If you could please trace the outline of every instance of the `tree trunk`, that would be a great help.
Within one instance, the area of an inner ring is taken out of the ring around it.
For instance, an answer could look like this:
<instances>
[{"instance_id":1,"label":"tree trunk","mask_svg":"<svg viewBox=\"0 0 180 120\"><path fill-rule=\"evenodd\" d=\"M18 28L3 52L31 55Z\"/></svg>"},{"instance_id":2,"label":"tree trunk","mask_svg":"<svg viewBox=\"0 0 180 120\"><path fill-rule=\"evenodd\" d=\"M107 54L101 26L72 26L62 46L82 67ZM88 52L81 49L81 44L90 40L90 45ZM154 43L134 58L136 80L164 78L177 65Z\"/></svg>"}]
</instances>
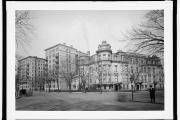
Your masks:
<instances>
[{"instance_id":1,"label":"tree trunk","mask_svg":"<svg viewBox=\"0 0 180 120\"><path fill-rule=\"evenodd\" d=\"M83 87L84 89L84 93L86 93L86 91L85 82L83 86L85 87Z\"/></svg>"},{"instance_id":2,"label":"tree trunk","mask_svg":"<svg viewBox=\"0 0 180 120\"><path fill-rule=\"evenodd\" d=\"M100 85L100 94L102 94L102 82Z\"/></svg>"},{"instance_id":3,"label":"tree trunk","mask_svg":"<svg viewBox=\"0 0 180 120\"><path fill-rule=\"evenodd\" d=\"M102 88L100 88L100 94L102 94Z\"/></svg>"},{"instance_id":4,"label":"tree trunk","mask_svg":"<svg viewBox=\"0 0 180 120\"><path fill-rule=\"evenodd\" d=\"M50 88L51 86L49 84L49 91L50 93Z\"/></svg>"},{"instance_id":5,"label":"tree trunk","mask_svg":"<svg viewBox=\"0 0 180 120\"><path fill-rule=\"evenodd\" d=\"M69 92L73 92L71 90L71 83L69 83Z\"/></svg>"},{"instance_id":6,"label":"tree trunk","mask_svg":"<svg viewBox=\"0 0 180 120\"><path fill-rule=\"evenodd\" d=\"M132 101L134 101L133 89L134 88L133 85L131 85L132 89Z\"/></svg>"},{"instance_id":7,"label":"tree trunk","mask_svg":"<svg viewBox=\"0 0 180 120\"><path fill-rule=\"evenodd\" d=\"M59 86L59 80L57 78L57 82L58 92L60 91Z\"/></svg>"}]
</instances>

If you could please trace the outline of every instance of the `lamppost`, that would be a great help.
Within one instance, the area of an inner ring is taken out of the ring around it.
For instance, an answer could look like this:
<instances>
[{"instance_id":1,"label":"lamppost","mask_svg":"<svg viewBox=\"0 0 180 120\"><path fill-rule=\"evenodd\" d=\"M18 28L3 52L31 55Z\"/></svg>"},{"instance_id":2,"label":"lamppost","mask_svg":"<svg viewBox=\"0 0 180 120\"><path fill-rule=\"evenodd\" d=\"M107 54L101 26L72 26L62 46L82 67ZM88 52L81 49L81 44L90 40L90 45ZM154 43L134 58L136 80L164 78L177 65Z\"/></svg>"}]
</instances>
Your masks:
<instances>
[{"instance_id":1,"label":"lamppost","mask_svg":"<svg viewBox=\"0 0 180 120\"><path fill-rule=\"evenodd\" d=\"M133 100L133 87L134 79L134 75L131 75L130 79L131 83L132 96L132 102Z\"/></svg>"},{"instance_id":2,"label":"lamppost","mask_svg":"<svg viewBox=\"0 0 180 120\"><path fill-rule=\"evenodd\" d=\"M102 94L102 71L100 71L99 76L100 89L100 94Z\"/></svg>"}]
</instances>

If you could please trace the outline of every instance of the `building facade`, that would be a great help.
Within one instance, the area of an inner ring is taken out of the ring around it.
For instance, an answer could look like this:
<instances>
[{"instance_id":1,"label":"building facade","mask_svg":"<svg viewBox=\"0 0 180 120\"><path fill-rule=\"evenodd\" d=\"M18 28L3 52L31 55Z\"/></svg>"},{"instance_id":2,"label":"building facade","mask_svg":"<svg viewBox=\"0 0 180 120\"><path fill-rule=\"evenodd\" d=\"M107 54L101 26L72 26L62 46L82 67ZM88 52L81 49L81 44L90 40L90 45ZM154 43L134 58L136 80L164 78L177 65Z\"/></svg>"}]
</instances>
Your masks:
<instances>
[{"instance_id":1,"label":"building facade","mask_svg":"<svg viewBox=\"0 0 180 120\"><path fill-rule=\"evenodd\" d=\"M86 55L86 53L81 52L71 46L67 46L66 44L58 44L56 45L51 47L45 50L46 57L48 69L48 76L49 76L48 80L45 85L45 89L46 91L51 90L51 91L60 90L68 90L70 89L77 90L78 88L79 83L78 78L78 57Z\"/></svg>"},{"instance_id":2,"label":"building facade","mask_svg":"<svg viewBox=\"0 0 180 120\"><path fill-rule=\"evenodd\" d=\"M21 89L38 90L44 90L44 86L46 78L47 72L47 61L45 59L36 57L37 56L29 56L27 57L22 59L18 61L18 84L20 91Z\"/></svg>"},{"instance_id":3,"label":"building facade","mask_svg":"<svg viewBox=\"0 0 180 120\"><path fill-rule=\"evenodd\" d=\"M51 47L45 50L48 69L48 75L49 77L45 85L45 91L52 90L50 91L61 90L73 90L86 89L84 88L91 89L96 89L96 90L100 89L106 91L132 90L130 89L138 90L147 90L151 84L153 86L157 89L164 89L164 73L163 66L159 57L155 56L146 56L146 55L129 52L124 52L120 50L115 53L113 53L111 49L111 45L104 41L98 46L98 48L95 55L90 56L90 52L84 53L79 51L71 46L67 46L66 44L59 44Z\"/></svg>"},{"instance_id":4,"label":"building facade","mask_svg":"<svg viewBox=\"0 0 180 120\"><path fill-rule=\"evenodd\" d=\"M115 53L112 52L110 44L109 44L105 41L104 41L99 45L95 55L89 56L85 56L80 58L80 64L79 64L81 73L88 73L87 76L87 82L86 86L90 88L100 89L108 91L130 90L132 89L137 90L144 90L148 89L150 85L154 86L157 89L163 89L164 87L164 73L160 58L159 58L155 56L148 56L140 54L128 52L124 52L120 50Z\"/></svg>"}]
</instances>

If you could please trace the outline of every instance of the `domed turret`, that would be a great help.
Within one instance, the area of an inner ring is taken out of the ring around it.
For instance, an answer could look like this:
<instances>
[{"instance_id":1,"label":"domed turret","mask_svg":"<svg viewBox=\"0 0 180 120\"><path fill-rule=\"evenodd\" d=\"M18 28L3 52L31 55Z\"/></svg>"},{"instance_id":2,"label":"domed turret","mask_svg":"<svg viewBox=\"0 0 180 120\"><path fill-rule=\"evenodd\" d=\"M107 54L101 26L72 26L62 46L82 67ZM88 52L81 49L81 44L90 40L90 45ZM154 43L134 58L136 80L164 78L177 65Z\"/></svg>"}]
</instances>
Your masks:
<instances>
[{"instance_id":1,"label":"domed turret","mask_svg":"<svg viewBox=\"0 0 180 120\"><path fill-rule=\"evenodd\" d=\"M101 43L98 47L98 50L95 52L97 53L105 51L108 51L112 53L111 47L110 44L109 45L106 41L102 41L102 45Z\"/></svg>"}]
</instances>

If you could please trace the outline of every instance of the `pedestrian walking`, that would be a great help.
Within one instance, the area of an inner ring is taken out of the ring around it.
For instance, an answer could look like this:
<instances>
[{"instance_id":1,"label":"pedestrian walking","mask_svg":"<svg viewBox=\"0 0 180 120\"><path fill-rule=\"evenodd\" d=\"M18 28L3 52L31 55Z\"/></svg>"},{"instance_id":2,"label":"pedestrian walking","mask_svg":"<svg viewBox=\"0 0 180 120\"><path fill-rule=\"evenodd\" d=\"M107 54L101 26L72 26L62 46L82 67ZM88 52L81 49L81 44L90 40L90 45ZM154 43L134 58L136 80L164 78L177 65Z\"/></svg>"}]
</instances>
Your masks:
<instances>
[{"instance_id":1,"label":"pedestrian walking","mask_svg":"<svg viewBox=\"0 0 180 120\"><path fill-rule=\"evenodd\" d=\"M150 87L149 91L150 95L151 103L155 103L155 90L152 86L151 84Z\"/></svg>"}]
</instances>

